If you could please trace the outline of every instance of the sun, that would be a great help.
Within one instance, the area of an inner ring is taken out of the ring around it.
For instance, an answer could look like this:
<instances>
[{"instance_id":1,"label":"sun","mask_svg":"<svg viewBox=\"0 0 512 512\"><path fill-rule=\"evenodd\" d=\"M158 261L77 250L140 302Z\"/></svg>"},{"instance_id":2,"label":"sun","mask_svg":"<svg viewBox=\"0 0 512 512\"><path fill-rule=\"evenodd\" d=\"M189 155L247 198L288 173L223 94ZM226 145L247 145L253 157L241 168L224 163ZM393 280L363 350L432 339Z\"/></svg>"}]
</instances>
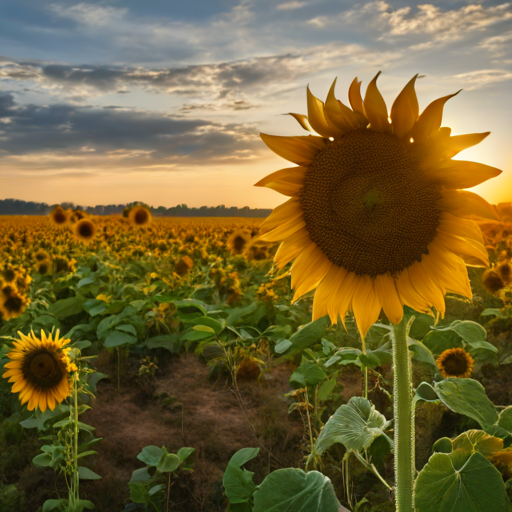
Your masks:
<instances>
[{"instance_id":1,"label":"sun","mask_svg":"<svg viewBox=\"0 0 512 512\"><path fill-rule=\"evenodd\" d=\"M59 337L59 330L47 336L42 330L40 338L32 332L26 336L19 332L20 341L14 341L14 349L6 355L11 361L5 364L6 372L2 375L13 383L12 392L19 393L19 397L22 404L28 403L28 411L38 408L43 412L48 408L52 410L70 394L68 378L69 373L77 369L75 365L71 362L68 354L71 349L66 347L70 340Z\"/></svg>"},{"instance_id":2,"label":"sun","mask_svg":"<svg viewBox=\"0 0 512 512\"><path fill-rule=\"evenodd\" d=\"M494 219L496 215L491 206L478 195L461 189L472 187L500 174L500 169L469 161L451 160L459 152L482 141L489 133L452 136L450 128L441 127L444 103L458 93L434 100L420 115L415 89L416 75L399 94L389 112L377 86L378 74L368 85L364 101L360 92L361 83L354 79L349 90L350 108L334 97L335 80L324 103L307 90L308 115L291 114L312 135L287 137L260 134L263 140L272 151L297 165L273 173L255 185L269 187L289 197L288 201L277 207L261 226L261 241L282 242L275 256L275 264L280 269L294 259L291 271L294 301L316 288L313 309L313 320L328 314L334 324L352 311L362 337L383 311L391 322L397 324L402 318L404 305L425 313L445 314L444 295L449 292L472 297L466 265L488 266L488 258L480 229L473 219L477 216Z\"/></svg>"}]
</instances>

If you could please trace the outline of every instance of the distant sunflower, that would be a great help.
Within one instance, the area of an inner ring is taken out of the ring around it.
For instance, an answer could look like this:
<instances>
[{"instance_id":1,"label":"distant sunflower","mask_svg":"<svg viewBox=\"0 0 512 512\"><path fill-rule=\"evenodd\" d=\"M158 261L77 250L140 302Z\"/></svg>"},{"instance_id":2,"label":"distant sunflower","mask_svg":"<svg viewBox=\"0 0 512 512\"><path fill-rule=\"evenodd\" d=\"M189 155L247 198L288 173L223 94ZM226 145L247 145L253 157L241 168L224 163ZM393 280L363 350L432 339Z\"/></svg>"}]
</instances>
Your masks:
<instances>
[{"instance_id":1,"label":"distant sunflower","mask_svg":"<svg viewBox=\"0 0 512 512\"><path fill-rule=\"evenodd\" d=\"M436 361L437 366L441 374L446 378L469 378L472 373L473 365L474 361L468 352L461 348L455 348L446 350L440 354Z\"/></svg>"},{"instance_id":2,"label":"distant sunflower","mask_svg":"<svg viewBox=\"0 0 512 512\"><path fill-rule=\"evenodd\" d=\"M90 242L95 236L96 231L96 227L94 223L90 220L84 218L75 223L73 227L73 231L76 237L80 240L84 242Z\"/></svg>"},{"instance_id":3,"label":"distant sunflower","mask_svg":"<svg viewBox=\"0 0 512 512\"><path fill-rule=\"evenodd\" d=\"M19 317L26 309L30 302L27 297L19 292L16 287L8 284L0 284L0 312L4 320L8 320Z\"/></svg>"},{"instance_id":4,"label":"distant sunflower","mask_svg":"<svg viewBox=\"0 0 512 512\"><path fill-rule=\"evenodd\" d=\"M61 226L62 226L66 225L69 221L69 213L61 207L60 206L56 206L50 213L49 215L50 219L54 225Z\"/></svg>"},{"instance_id":5,"label":"distant sunflower","mask_svg":"<svg viewBox=\"0 0 512 512\"><path fill-rule=\"evenodd\" d=\"M230 250L233 254L241 254L244 250L249 242L250 242L251 238L249 234L243 231L235 231L228 237L227 241L227 245Z\"/></svg>"},{"instance_id":6,"label":"distant sunflower","mask_svg":"<svg viewBox=\"0 0 512 512\"><path fill-rule=\"evenodd\" d=\"M378 318L382 309L392 323L400 323L404 305L428 314L434 307L442 316L445 310L444 293L453 292L471 298L471 291L465 264L488 266L488 259L481 232L471 216L496 219L496 213L485 200L472 192L457 190L474 186L500 174L498 169L474 162L451 160L461 151L482 141L490 132L450 137L450 128L441 128L443 106L455 93L433 101L420 115L414 86L417 74L396 98L389 114L376 83L378 75L370 82L363 102L357 78L348 89L351 109L335 98L333 84L324 103L307 91L308 115L292 114L302 127L314 135L286 137L260 134L268 147L280 156L298 165L275 172L255 185L269 187L292 198L276 208L260 227L261 241L283 241L275 256L276 267L281 268L294 259L291 271L295 300L317 287L313 308L313 319L328 315L335 324L339 315L343 323L347 311L352 311L362 337Z\"/></svg>"},{"instance_id":7,"label":"distant sunflower","mask_svg":"<svg viewBox=\"0 0 512 512\"><path fill-rule=\"evenodd\" d=\"M46 335L42 330L40 339L33 332L27 336L19 332L20 341L14 341L14 349L6 355L11 361L4 366L8 370L2 375L13 383L12 392L18 393L22 405L28 401L28 410L39 408L43 413L48 407L51 411L70 394L68 379L69 372L76 370L76 366L70 361L68 354L71 348L64 348L71 340L60 338L58 329L55 334Z\"/></svg>"},{"instance_id":8,"label":"distant sunflower","mask_svg":"<svg viewBox=\"0 0 512 512\"><path fill-rule=\"evenodd\" d=\"M144 226L148 225L151 221L152 217L149 209L141 205L138 205L133 207L130 211L128 215L129 222L133 225L140 226Z\"/></svg>"}]
</instances>

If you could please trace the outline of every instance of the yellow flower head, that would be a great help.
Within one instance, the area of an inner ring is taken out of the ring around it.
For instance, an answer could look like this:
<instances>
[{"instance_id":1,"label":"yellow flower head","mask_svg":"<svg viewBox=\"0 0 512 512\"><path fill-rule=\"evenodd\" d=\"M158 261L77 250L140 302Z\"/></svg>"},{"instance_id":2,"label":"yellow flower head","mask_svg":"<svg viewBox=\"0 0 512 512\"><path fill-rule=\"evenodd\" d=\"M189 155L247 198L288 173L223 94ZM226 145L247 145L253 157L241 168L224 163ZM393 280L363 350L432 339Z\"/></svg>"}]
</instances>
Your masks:
<instances>
[{"instance_id":1,"label":"yellow flower head","mask_svg":"<svg viewBox=\"0 0 512 512\"><path fill-rule=\"evenodd\" d=\"M69 388L68 375L70 371L77 371L77 367L70 360L68 354L71 349L66 347L70 340L59 337L59 330L47 336L42 330L40 339L33 332L26 336L19 332L20 341L14 341L14 349L6 355L11 361L4 366L8 370L2 375L13 383L12 392L19 393L21 404L28 403L28 411L38 408L43 412L48 408L52 410L70 394Z\"/></svg>"},{"instance_id":2,"label":"yellow flower head","mask_svg":"<svg viewBox=\"0 0 512 512\"><path fill-rule=\"evenodd\" d=\"M428 314L433 308L443 316L445 310L444 293L453 292L471 298L471 291L465 264L488 266L488 258L481 232L472 216L495 219L496 211L480 196L460 189L469 188L500 174L500 170L478 163L451 159L459 152L482 141L489 133L451 136L451 129L441 126L443 106L454 94L435 100L420 114L415 89L416 75L405 87L395 100L389 112L377 86L377 75L369 84L363 101L359 82L355 79L349 89L350 108L335 98L333 84L324 103L307 91L308 115L292 114L310 136L281 137L262 134L262 139L275 153L297 165L273 173L256 184L273 189L291 198L276 209L260 226L260 241L283 242L274 257L278 269L295 259L291 271L295 300L317 287L313 308L313 319L328 315L334 324L352 310L362 337L378 318L382 309L392 323L401 322L404 305Z\"/></svg>"},{"instance_id":3,"label":"yellow flower head","mask_svg":"<svg viewBox=\"0 0 512 512\"><path fill-rule=\"evenodd\" d=\"M137 205L132 208L129 213L128 218L132 225L141 226L147 226L151 222L152 218L151 214L148 208L141 205Z\"/></svg>"},{"instance_id":4,"label":"yellow flower head","mask_svg":"<svg viewBox=\"0 0 512 512\"><path fill-rule=\"evenodd\" d=\"M455 348L446 350L440 354L436 361L437 366L441 374L446 378L469 378L471 375L474 361L467 351L461 348Z\"/></svg>"},{"instance_id":5,"label":"yellow flower head","mask_svg":"<svg viewBox=\"0 0 512 512\"><path fill-rule=\"evenodd\" d=\"M96 227L94 223L90 220L84 218L75 223L73 227L73 231L77 239L78 239L84 242L89 242L93 240L95 236L96 232Z\"/></svg>"},{"instance_id":6,"label":"yellow flower head","mask_svg":"<svg viewBox=\"0 0 512 512\"><path fill-rule=\"evenodd\" d=\"M234 232L228 237L227 241L227 245L230 250L233 254L241 254L244 250L251 239L250 235L243 231L239 230Z\"/></svg>"},{"instance_id":7,"label":"yellow flower head","mask_svg":"<svg viewBox=\"0 0 512 512\"><path fill-rule=\"evenodd\" d=\"M51 221L54 225L61 226L68 224L69 220L69 213L61 207L57 206L50 212L49 216Z\"/></svg>"}]
</instances>

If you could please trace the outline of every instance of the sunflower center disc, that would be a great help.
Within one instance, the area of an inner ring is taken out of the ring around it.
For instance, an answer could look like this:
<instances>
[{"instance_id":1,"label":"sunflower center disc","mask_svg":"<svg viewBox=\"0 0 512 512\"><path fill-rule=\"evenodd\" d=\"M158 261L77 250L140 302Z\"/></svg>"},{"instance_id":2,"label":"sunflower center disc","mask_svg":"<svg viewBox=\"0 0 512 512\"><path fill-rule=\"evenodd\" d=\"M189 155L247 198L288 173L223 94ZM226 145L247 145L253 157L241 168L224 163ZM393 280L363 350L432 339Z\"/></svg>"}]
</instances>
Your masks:
<instances>
[{"instance_id":1,"label":"sunflower center disc","mask_svg":"<svg viewBox=\"0 0 512 512\"><path fill-rule=\"evenodd\" d=\"M463 355L457 354L449 354L445 359L443 363L444 368L446 373L452 376L457 376L465 374L468 369L468 363L467 359Z\"/></svg>"},{"instance_id":2,"label":"sunflower center disc","mask_svg":"<svg viewBox=\"0 0 512 512\"><path fill-rule=\"evenodd\" d=\"M46 389L56 386L61 381L63 374L60 361L55 353L42 349L27 355L22 366L22 371L25 379L38 388Z\"/></svg>"},{"instance_id":3,"label":"sunflower center disc","mask_svg":"<svg viewBox=\"0 0 512 512\"><path fill-rule=\"evenodd\" d=\"M429 181L421 170L417 161L413 159L398 139L392 135L363 129L348 133L318 153L308 168L300 198L306 226L310 236L330 261L360 275L378 276L387 273L396 275L428 253L427 246L435 238L439 220L439 212L436 205L440 195L439 186Z\"/></svg>"}]
</instances>

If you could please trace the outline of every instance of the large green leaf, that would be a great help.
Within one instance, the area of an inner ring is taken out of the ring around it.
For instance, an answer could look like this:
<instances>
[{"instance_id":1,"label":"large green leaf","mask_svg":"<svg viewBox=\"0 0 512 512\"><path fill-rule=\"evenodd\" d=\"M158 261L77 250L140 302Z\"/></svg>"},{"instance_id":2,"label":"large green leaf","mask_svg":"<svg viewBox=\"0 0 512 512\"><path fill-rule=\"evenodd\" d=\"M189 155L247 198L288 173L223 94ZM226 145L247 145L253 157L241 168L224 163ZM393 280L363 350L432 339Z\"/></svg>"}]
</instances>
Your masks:
<instances>
[{"instance_id":1,"label":"large green leaf","mask_svg":"<svg viewBox=\"0 0 512 512\"><path fill-rule=\"evenodd\" d=\"M125 332L118 331L114 331L109 333L105 340L104 345L105 348L112 348L123 345L129 345L133 344L137 342L137 338L134 336Z\"/></svg>"},{"instance_id":2,"label":"large green leaf","mask_svg":"<svg viewBox=\"0 0 512 512\"><path fill-rule=\"evenodd\" d=\"M325 380L327 377L327 375L317 363L310 361L306 361L299 366L296 371L292 374L290 378L290 382L294 382L304 387L307 386L314 386Z\"/></svg>"},{"instance_id":3,"label":"large green leaf","mask_svg":"<svg viewBox=\"0 0 512 512\"><path fill-rule=\"evenodd\" d=\"M314 321L308 324L294 334L289 338L292 343L291 349L289 353L293 353L301 351L318 342L325 334L329 320L329 316L325 316Z\"/></svg>"},{"instance_id":4,"label":"large green leaf","mask_svg":"<svg viewBox=\"0 0 512 512\"><path fill-rule=\"evenodd\" d=\"M435 384L435 390L440 399L447 407L456 412L470 417L474 419L481 425L484 430L491 428L498 420L498 415L494 406L487 396L483 387L478 381L472 379L462 378L450 378Z\"/></svg>"},{"instance_id":5,"label":"large green leaf","mask_svg":"<svg viewBox=\"0 0 512 512\"><path fill-rule=\"evenodd\" d=\"M287 468L276 470L267 476L254 494L254 505L253 512L338 512L340 505L330 479L315 470L307 473L299 469Z\"/></svg>"},{"instance_id":6,"label":"large green leaf","mask_svg":"<svg viewBox=\"0 0 512 512\"><path fill-rule=\"evenodd\" d=\"M162 449L158 447L153 445L149 445L144 447L137 457L140 460L149 466L156 467L161 458L165 453Z\"/></svg>"},{"instance_id":7,"label":"large green leaf","mask_svg":"<svg viewBox=\"0 0 512 512\"><path fill-rule=\"evenodd\" d=\"M165 473L170 473L176 471L179 467L181 462L179 457L175 454L171 453L167 453L162 456L157 465L158 471Z\"/></svg>"},{"instance_id":8,"label":"large green leaf","mask_svg":"<svg viewBox=\"0 0 512 512\"><path fill-rule=\"evenodd\" d=\"M348 450L359 451L368 448L376 437L383 435L389 423L381 413L377 411L370 401L362 397L352 397L348 404L340 406L336 412L329 419L323 428L316 442L310 457L316 455L320 455L336 443L342 443Z\"/></svg>"},{"instance_id":9,"label":"large green leaf","mask_svg":"<svg viewBox=\"0 0 512 512\"><path fill-rule=\"evenodd\" d=\"M253 481L253 477L254 473L242 468L243 465L257 456L259 452L259 448L243 448L233 455L229 462L223 477L223 484L225 492L230 504L242 504L249 505L256 487Z\"/></svg>"},{"instance_id":10,"label":"large green leaf","mask_svg":"<svg viewBox=\"0 0 512 512\"><path fill-rule=\"evenodd\" d=\"M449 454L439 453L432 455L429 461L421 471L415 483L415 505L418 512L507 512L508 500L502 478L498 470L481 453L476 452L469 456L462 449Z\"/></svg>"},{"instance_id":11,"label":"large green leaf","mask_svg":"<svg viewBox=\"0 0 512 512\"><path fill-rule=\"evenodd\" d=\"M63 299L58 301L51 305L48 311L58 318L64 318L70 316L75 315L83 311L84 298L80 294L79 296Z\"/></svg>"}]
</instances>

